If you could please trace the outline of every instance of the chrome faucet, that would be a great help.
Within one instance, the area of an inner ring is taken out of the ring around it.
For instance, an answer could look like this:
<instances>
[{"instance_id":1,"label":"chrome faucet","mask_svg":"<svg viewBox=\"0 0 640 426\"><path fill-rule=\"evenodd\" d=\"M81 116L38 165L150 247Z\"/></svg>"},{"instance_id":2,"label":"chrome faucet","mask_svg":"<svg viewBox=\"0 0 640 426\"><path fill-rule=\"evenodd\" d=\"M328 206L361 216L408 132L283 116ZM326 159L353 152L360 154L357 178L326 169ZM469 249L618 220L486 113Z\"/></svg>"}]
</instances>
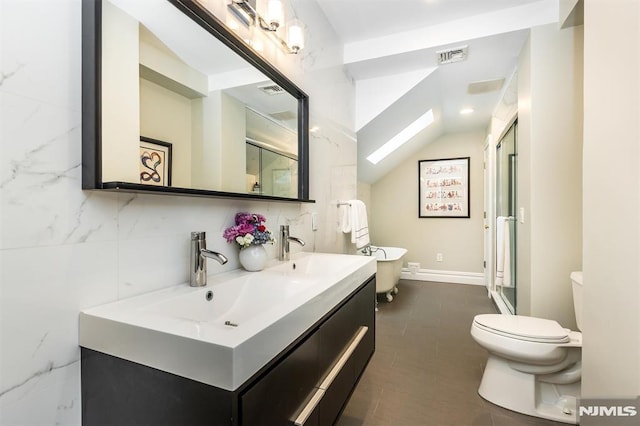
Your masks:
<instances>
[{"instance_id":1,"label":"chrome faucet","mask_svg":"<svg viewBox=\"0 0 640 426\"><path fill-rule=\"evenodd\" d=\"M284 261L290 260L290 242L293 241L301 245L301 246L305 246L305 242L301 239L297 237L289 236L289 225L280 225L280 241L279 260Z\"/></svg>"},{"instance_id":2,"label":"chrome faucet","mask_svg":"<svg viewBox=\"0 0 640 426\"><path fill-rule=\"evenodd\" d=\"M207 281L206 258L214 259L223 265L228 261L227 257L220 253L206 249L206 232L191 232L191 239L190 262L190 278L189 285L193 287L198 287L205 286Z\"/></svg>"}]
</instances>

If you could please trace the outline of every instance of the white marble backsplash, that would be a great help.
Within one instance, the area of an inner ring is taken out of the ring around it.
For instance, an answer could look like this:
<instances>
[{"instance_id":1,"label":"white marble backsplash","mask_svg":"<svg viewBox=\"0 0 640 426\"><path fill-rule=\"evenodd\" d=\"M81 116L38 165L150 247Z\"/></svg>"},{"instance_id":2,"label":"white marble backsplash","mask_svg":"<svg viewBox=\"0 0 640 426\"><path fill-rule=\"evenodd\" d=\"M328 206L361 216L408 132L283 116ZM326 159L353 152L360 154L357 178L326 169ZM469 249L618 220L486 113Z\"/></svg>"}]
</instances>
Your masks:
<instances>
[{"instance_id":1,"label":"white marble backsplash","mask_svg":"<svg viewBox=\"0 0 640 426\"><path fill-rule=\"evenodd\" d=\"M247 201L81 191L81 0L0 0L0 411L0 425L79 425L81 416L79 350L77 339L79 310L188 281L188 254L190 231L207 231L208 246L227 255L231 260L225 267L210 261L208 268L211 274L237 268L237 249L220 237L238 211L260 212L267 217L267 224L276 234L281 224L290 224L292 234L307 241L304 251L349 252L348 238L337 232L337 200L356 197L356 149L353 122L354 87L341 65L341 51L329 26L313 1L295 1L295 7L313 36L308 39L306 53L298 58L277 58L277 66L311 96L311 122L319 129L311 135L310 194L316 204ZM316 213L319 231L311 230L311 216ZM276 247L267 247L271 257L276 257ZM292 244L293 251L302 249Z\"/></svg>"}]
</instances>

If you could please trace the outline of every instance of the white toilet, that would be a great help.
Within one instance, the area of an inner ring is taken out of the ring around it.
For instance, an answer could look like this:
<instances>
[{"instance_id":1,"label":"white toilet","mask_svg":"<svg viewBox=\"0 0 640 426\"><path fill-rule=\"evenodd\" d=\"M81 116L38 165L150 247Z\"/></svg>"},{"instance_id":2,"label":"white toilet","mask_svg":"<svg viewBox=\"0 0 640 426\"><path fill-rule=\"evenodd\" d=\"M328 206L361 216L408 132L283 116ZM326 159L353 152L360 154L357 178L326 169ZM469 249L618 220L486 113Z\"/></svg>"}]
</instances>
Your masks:
<instances>
[{"instance_id":1,"label":"white toilet","mask_svg":"<svg viewBox=\"0 0 640 426\"><path fill-rule=\"evenodd\" d=\"M545 319L515 315L485 314L475 316L471 329L471 334L475 341L490 352L479 389L479 394L488 401L508 409L525 414L571 424L577 424L577 400L580 396L582 334L578 332L563 328L555 321ZM571 276L577 327L581 329L582 305L582 272L572 272Z\"/></svg>"}]
</instances>

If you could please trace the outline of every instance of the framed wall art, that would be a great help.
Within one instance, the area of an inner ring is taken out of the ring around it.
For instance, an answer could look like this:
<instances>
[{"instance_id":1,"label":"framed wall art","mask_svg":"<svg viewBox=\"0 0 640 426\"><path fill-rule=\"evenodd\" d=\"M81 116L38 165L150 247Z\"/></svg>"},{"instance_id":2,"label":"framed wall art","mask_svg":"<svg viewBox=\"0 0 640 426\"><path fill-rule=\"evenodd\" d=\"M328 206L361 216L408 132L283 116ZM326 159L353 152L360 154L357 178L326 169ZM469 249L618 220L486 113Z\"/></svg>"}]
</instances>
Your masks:
<instances>
[{"instance_id":1,"label":"framed wall art","mask_svg":"<svg viewBox=\"0 0 640 426\"><path fill-rule=\"evenodd\" d=\"M470 193L469 189L470 173L470 157L432 160L419 160L419 218L470 218Z\"/></svg>"},{"instance_id":2,"label":"framed wall art","mask_svg":"<svg viewBox=\"0 0 640 426\"><path fill-rule=\"evenodd\" d=\"M171 186L172 160L172 144L167 142L140 136L140 184L159 186Z\"/></svg>"}]
</instances>

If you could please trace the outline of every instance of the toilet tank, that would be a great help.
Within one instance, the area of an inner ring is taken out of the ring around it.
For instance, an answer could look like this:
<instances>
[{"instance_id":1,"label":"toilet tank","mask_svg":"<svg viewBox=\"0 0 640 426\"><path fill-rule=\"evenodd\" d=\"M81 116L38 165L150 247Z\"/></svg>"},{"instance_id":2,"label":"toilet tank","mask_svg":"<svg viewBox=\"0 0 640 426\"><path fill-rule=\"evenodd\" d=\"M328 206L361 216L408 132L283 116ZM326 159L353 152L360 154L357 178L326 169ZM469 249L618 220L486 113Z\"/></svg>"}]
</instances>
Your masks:
<instances>
[{"instance_id":1,"label":"toilet tank","mask_svg":"<svg viewBox=\"0 0 640 426\"><path fill-rule=\"evenodd\" d=\"M583 280L583 275L582 271L573 271L570 275L572 282L573 295L575 315L576 317L576 323L579 330L582 330L581 326L582 324L582 310L583 302L582 298Z\"/></svg>"}]
</instances>

